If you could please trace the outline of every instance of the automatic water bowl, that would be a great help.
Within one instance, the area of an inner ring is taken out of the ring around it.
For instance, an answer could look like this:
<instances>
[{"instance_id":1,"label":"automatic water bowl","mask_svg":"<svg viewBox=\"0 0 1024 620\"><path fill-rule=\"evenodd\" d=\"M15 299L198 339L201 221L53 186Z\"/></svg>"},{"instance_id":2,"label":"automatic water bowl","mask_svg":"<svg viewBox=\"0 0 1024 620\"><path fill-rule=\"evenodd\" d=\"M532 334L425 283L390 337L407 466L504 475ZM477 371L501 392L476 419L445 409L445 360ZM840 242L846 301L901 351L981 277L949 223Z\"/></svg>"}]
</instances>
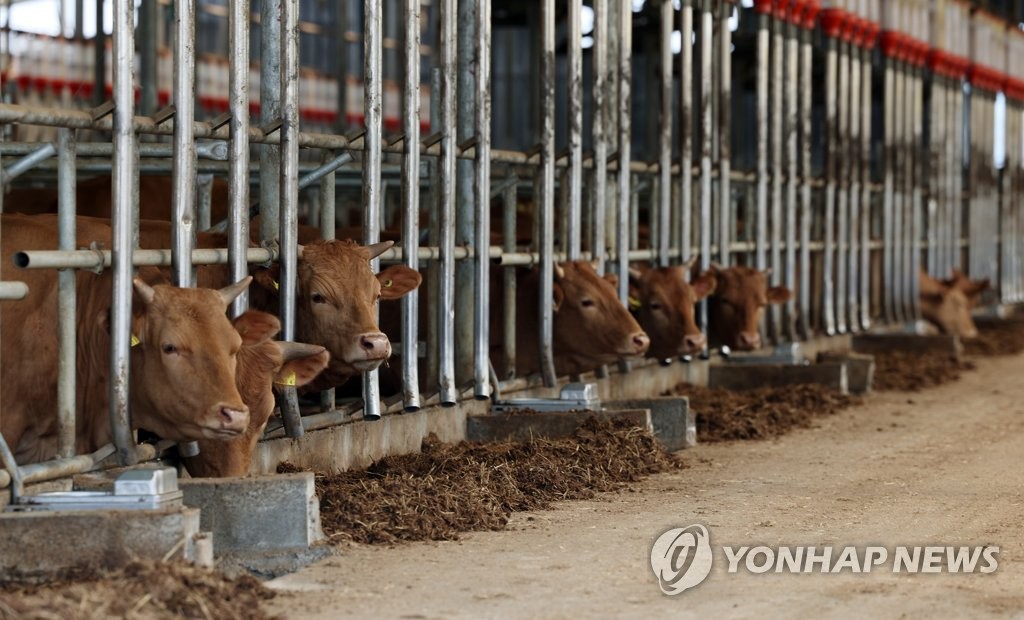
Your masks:
<instances>
[{"instance_id":1,"label":"automatic water bowl","mask_svg":"<svg viewBox=\"0 0 1024 620\"><path fill-rule=\"evenodd\" d=\"M130 470L121 474L115 479L112 492L98 491L84 491L52 492L21 496L20 503L8 506L6 511L58 511L81 510L156 510L182 507L183 492L179 489L176 469L168 467L144 467Z\"/></svg>"}]
</instances>

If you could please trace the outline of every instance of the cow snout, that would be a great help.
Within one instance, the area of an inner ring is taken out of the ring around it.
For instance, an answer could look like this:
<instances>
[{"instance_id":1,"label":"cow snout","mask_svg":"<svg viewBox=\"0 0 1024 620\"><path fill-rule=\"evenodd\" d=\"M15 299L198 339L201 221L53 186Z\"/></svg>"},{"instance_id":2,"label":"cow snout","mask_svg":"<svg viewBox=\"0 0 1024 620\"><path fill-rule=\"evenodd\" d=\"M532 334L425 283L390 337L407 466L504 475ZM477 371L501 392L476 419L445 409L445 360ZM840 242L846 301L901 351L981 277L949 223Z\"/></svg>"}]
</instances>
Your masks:
<instances>
[{"instance_id":1,"label":"cow snout","mask_svg":"<svg viewBox=\"0 0 1024 620\"><path fill-rule=\"evenodd\" d=\"M706 343L706 336L702 333L686 335L684 339L684 345L687 352L694 352L703 350Z\"/></svg>"},{"instance_id":2,"label":"cow snout","mask_svg":"<svg viewBox=\"0 0 1024 620\"><path fill-rule=\"evenodd\" d=\"M631 337L631 341L635 355L643 355L648 349L650 345L650 340L645 332L640 332L632 335Z\"/></svg>"},{"instance_id":3,"label":"cow snout","mask_svg":"<svg viewBox=\"0 0 1024 620\"><path fill-rule=\"evenodd\" d=\"M391 348L389 340L385 334L379 332L364 334L359 338L359 343L361 348L365 353L366 359L384 359L390 356L391 352Z\"/></svg>"},{"instance_id":4,"label":"cow snout","mask_svg":"<svg viewBox=\"0 0 1024 620\"><path fill-rule=\"evenodd\" d=\"M737 348L741 350L755 350L760 348L761 344L761 340L760 335L756 332L749 332L745 331L739 333L738 338Z\"/></svg>"},{"instance_id":5,"label":"cow snout","mask_svg":"<svg viewBox=\"0 0 1024 620\"><path fill-rule=\"evenodd\" d=\"M222 403L216 407L219 430L226 434L235 435L244 431L248 425L249 419L249 411L247 407L243 405L231 404Z\"/></svg>"}]
</instances>

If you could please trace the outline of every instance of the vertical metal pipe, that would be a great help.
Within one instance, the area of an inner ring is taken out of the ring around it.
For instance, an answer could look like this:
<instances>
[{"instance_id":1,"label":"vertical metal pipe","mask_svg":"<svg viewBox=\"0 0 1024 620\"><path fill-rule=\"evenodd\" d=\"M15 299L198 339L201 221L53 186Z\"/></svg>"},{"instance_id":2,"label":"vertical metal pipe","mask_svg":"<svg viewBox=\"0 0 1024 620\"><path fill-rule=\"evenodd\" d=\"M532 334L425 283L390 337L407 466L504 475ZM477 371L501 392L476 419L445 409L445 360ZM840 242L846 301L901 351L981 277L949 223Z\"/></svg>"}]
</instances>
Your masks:
<instances>
[{"instance_id":1,"label":"vertical metal pipe","mask_svg":"<svg viewBox=\"0 0 1024 620\"><path fill-rule=\"evenodd\" d=\"M93 103L98 106L106 100L106 31L104 25L104 8L105 0L95 0L95 34L93 40L94 61L93 74Z\"/></svg>"},{"instance_id":2,"label":"vertical metal pipe","mask_svg":"<svg viewBox=\"0 0 1024 620\"><path fill-rule=\"evenodd\" d=\"M959 210L957 206L959 198L956 187L958 164L957 149L958 137L963 129L961 121L956 115L956 97L960 84L959 80L951 78L947 84L945 121L947 126L946 163L944 168L946 197L946 210L945 217L946 235L945 239L946 251L945 262L941 265L938 273L947 273L958 264L958 251L954 236L956 232L955 219Z\"/></svg>"},{"instance_id":3,"label":"vertical metal pipe","mask_svg":"<svg viewBox=\"0 0 1024 620\"><path fill-rule=\"evenodd\" d=\"M379 242L381 203L381 168L383 129L383 113L381 60L382 17L381 0L364 0L364 109L365 127L362 190L363 212L362 224L364 244L370 245ZM363 373L364 420L376 420L381 417L378 369ZM371 261L371 269L376 273L379 265L379 258ZM282 218L282 241L285 237L284 222ZM296 105L296 120L299 114ZM286 64L282 54L282 65ZM296 142L296 165L297 161L297 146Z\"/></svg>"},{"instance_id":4,"label":"vertical metal pipe","mask_svg":"<svg viewBox=\"0 0 1024 620\"><path fill-rule=\"evenodd\" d=\"M476 50L476 0L465 0L458 2L456 27L456 108L455 119L456 125L455 144L460 144L471 139L475 130L475 92L477 86L474 73ZM455 262L454 303L455 320L454 325L455 350L454 365L454 384L457 388L474 380L474 323L470 318L474 313L475 272L473 262L467 260ZM474 163L468 159L456 158L456 182L454 247L475 246L477 208L474 191Z\"/></svg>"},{"instance_id":5,"label":"vertical metal pipe","mask_svg":"<svg viewBox=\"0 0 1024 620\"><path fill-rule=\"evenodd\" d=\"M784 83L784 33L787 22L777 17L774 21L771 41L770 122L770 129L771 191L770 263L772 270L769 279L769 286L780 285L784 272L781 262L781 240L785 223L783 213L783 134L783 118L784 112L782 107ZM778 343L782 336L781 308L774 305L768 305L768 333L772 342Z\"/></svg>"},{"instance_id":6,"label":"vertical metal pipe","mask_svg":"<svg viewBox=\"0 0 1024 620\"><path fill-rule=\"evenodd\" d=\"M826 40L825 109L826 161L825 196L823 251L822 311L824 328L827 335L836 334L834 275L835 265L835 242L836 179L838 171L838 163L836 138L837 134L837 39L829 36Z\"/></svg>"},{"instance_id":7,"label":"vertical metal pipe","mask_svg":"<svg viewBox=\"0 0 1024 620\"><path fill-rule=\"evenodd\" d=\"M941 77L933 71L929 80L930 90L928 170L929 174L927 179L928 187L927 216L927 249L926 270L933 275L940 273L939 268L942 249L939 242L941 237L940 231L942 203L941 173L942 121L941 103L943 99L942 94Z\"/></svg>"},{"instance_id":8,"label":"vertical metal pipe","mask_svg":"<svg viewBox=\"0 0 1024 620\"><path fill-rule=\"evenodd\" d=\"M113 91L115 108L113 114L112 224L113 280L111 316L110 385L110 411L112 435L119 463L123 465L134 465L137 461L130 419L129 371L133 265L132 260L135 243L133 237L133 202L136 171L137 146L133 123L134 111L134 0L114 0L113 73Z\"/></svg>"},{"instance_id":9,"label":"vertical metal pipe","mask_svg":"<svg viewBox=\"0 0 1024 620\"><path fill-rule=\"evenodd\" d=\"M477 206L475 262L476 268L476 296L474 302L475 324L475 343L474 374L476 399L487 399L490 395L490 359L489 355L490 261L489 257L490 237L491 102L490 98L491 80L490 76L491 24L491 0L477 0L476 29L475 105L476 113L475 185ZM578 105L582 104L581 81L583 76L576 74L576 92L569 97L576 97ZM576 186L575 201L579 202L581 177L570 182ZM579 220L577 216L576 223L575 246L579 247ZM570 40L570 47L575 46L578 54L580 42L578 36L574 45ZM581 146L573 157L582 155ZM582 176L582 164L580 160L578 173Z\"/></svg>"},{"instance_id":10,"label":"vertical metal pipe","mask_svg":"<svg viewBox=\"0 0 1024 620\"><path fill-rule=\"evenodd\" d=\"M404 58L403 129L405 138L403 144L402 174L403 226L402 230L403 260L406 266L413 270L419 270L418 252L420 199L419 177L420 173L420 0L403 0L404 24ZM412 412L420 408L418 365L418 339L419 295L416 289L403 296L401 303L402 323L402 377L404 409Z\"/></svg>"},{"instance_id":11,"label":"vertical metal pipe","mask_svg":"<svg viewBox=\"0 0 1024 620\"><path fill-rule=\"evenodd\" d=\"M799 27L794 22L786 25L787 33L785 55L784 133L786 140L786 171L785 226L785 286L794 292L797 288L796 275L797 246L797 201L799 165L798 142L799 129L798 88L799 62ZM785 340L792 341L796 339L795 323L796 311L795 299L791 297L786 303L783 309L783 336Z\"/></svg>"},{"instance_id":12,"label":"vertical metal pipe","mask_svg":"<svg viewBox=\"0 0 1024 620\"><path fill-rule=\"evenodd\" d=\"M968 147L965 135L965 130L970 130L969 126L965 127L968 121L965 117L965 97L963 80L958 78L953 84L954 98L954 128L953 187L953 235L954 265L962 267L963 261L962 249L964 194L964 163L965 151Z\"/></svg>"},{"instance_id":13,"label":"vertical metal pipe","mask_svg":"<svg viewBox=\"0 0 1024 620\"><path fill-rule=\"evenodd\" d=\"M336 238L336 176L333 170L324 175L320 180L319 189L320 206L319 211L319 223L320 235L322 239L330 240ZM331 388L320 392L320 399L321 411L333 411L336 406L335 389ZM324 151L323 156L324 163L331 162L335 159L331 151ZM248 217L241 218L246 222L245 235L248 236ZM412 290L407 296L417 294L417 290Z\"/></svg>"},{"instance_id":14,"label":"vertical metal pipe","mask_svg":"<svg viewBox=\"0 0 1024 620\"><path fill-rule=\"evenodd\" d=\"M671 194L672 182L671 177L673 114L672 104L673 92L673 56L671 46L671 40L674 23L674 16L672 0L662 0L661 8L660 35L660 104L659 175L657 245L659 266L668 266L670 260L669 253L671 226Z\"/></svg>"},{"instance_id":15,"label":"vertical metal pipe","mask_svg":"<svg viewBox=\"0 0 1024 620\"><path fill-rule=\"evenodd\" d=\"M591 251L599 274L604 275L607 243L605 226L608 200L607 189L607 177L608 143L606 134L608 123L608 111L605 96L606 80L608 68L608 44L609 22L608 0L594 0L594 30L592 99L593 103L592 124L592 140L594 152L593 202Z\"/></svg>"},{"instance_id":16,"label":"vertical metal pipe","mask_svg":"<svg viewBox=\"0 0 1024 620\"><path fill-rule=\"evenodd\" d=\"M442 0L440 5L441 33L441 87L440 108L441 154L439 158L440 238L440 277L438 281L440 306L438 333L439 357L438 371L441 404L452 407L458 399L458 391L455 382L455 345L454 290L455 267L454 260L455 197L456 115L456 89L457 9L455 0Z\"/></svg>"},{"instance_id":17,"label":"vertical metal pipe","mask_svg":"<svg viewBox=\"0 0 1024 620\"><path fill-rule=\"evenodd\" d=\"M631 98L632 76L632 13L628 6L623 5L619 11L619 30L618 55L619 75L618 111L618 225L616 246L617 252L617 266L620 302L628 306L628 259L630 223L629 217L632 197L630 168L631 156Z\"/></svg>"},{"instance_id":18,"label":"vertical metal pipe","mask_svg":"<svg viewBox=\"0 0 1024 620\"><path fill-rule=\"evenodd\" d=\"M250 153L248 132L250 127L249 106L250 4L249 0L229 0L229 52L230 58L229 91L230 135L228 172L229 190L228 218L229 222L228 254L232 281L237 282L249 274L246 253L249 243L249 167ZM233 316L238 316L248 308L248 291L243 291L233 302L231 312Z\"/></svg>"},{"instance_id":19,"label":"vertical metal pipe","mask_svg":"<svg viewBox=\"0 0 1024 620\"><path fill-rule=\"evenodd\" d=\"M517 280L516 269L513 265L503 270L504 306L503 338L505 378L511 378L515 376L516 359L516 346ZM518 180L513 176L513 182L503 191L503 252L510 253L516 251L516 223L517 189Z\"/></svg>"},{"instance_id":20,"label":"vertical metal pipe","mask_svg":"<svg viewBox=\"0 0 1024 620\"><path fill-rule=\"evenodd\" d=\"M892 271L887 275L893 282L894 313L897 322L905 322L904 308L905 296L903 285L904 255L904 215L906 160L905 124L907 120L905 116L905 84L905 72L901 62L897 62L894 71L894 110L893 114L894 126L894 159L893 163L894 171L893 224L893 254Z\"/></svg>"},{"instance_id":21,"label":"vertical metal pipe","mask_svg":"<svg viewBox=\"0 0 1024 620\"><path fill-rule=\"evenodd\" d=\"M914 201L915 187L916 146L914 140L915 129L914 113L915 81L913 76L914 68L910 63L904 63L902 77L904 83L903 98L903 121L900 126L903 132L903 185L904 189L902 205L903 223L903 254L901 270L898 274L901 279L902 303L903 318L906 323L914 320L913 301L914 262L915 244L915 205Z\"/></svg>"},{"instance_id":22,"label":"vertical metal pipe","mask_svg":"<svg viewBox=\"0 0 1024 620\"><path fill-rule=\"evenodd\" d=\"M893 268L896 254L894 228L896 147L894 143L896 131L894 126L895 116L895 73L892 58L887 56L883 58L884 69L883 102L883 149L884 153L882 218L883 236L883 271L884 301L883 305L885 322L892 323L896 321L895 283L893 279Z\"/></svg>"},{"instance_id":23,"label":"vertical metal pipe","mask_svg":"<svg viewBox=\"0 0 1024 620\"><path fill-rule=\"evenodd\" d=\"M568 238L567 255L570 260L579 260L581 249L582 180L583 160L582 144L583 118L582 112L583 102L582 76L581 23L582 0L567 0L567 69L569 86L568 99L568 147L569 151L567 221L566 233Z\"/></svg>"},{"instance_id":24,"label":"vertical metal pipe","mask_svg":"<svg viewBox=\"0 0 1024 620\"><path fill-rule=\"evenodd\" d=\"M767 268L768 222L769 147L770 125L768 116L769 110L769 68L770 38L769 25L772 20L769 13L757 15L755 94L756 98L755 119L756 145L756 214L755 269L762 270Z\"/></svg>"},{"instance_id":25,"label":"vertical metal pipe","mask_svg":"<svg viewBox=\"0 0 1024 620\"><path fill-rule=\"evenodd\" d=\"M260 124L268 126L281 118L281 10L282 0L260 0L261 21L260 26ZM280 210L279 205L280 198L281 145L259 145L260 169L259 173L260 191L260 239L266 243L279 241Z\"/></svg>"},{"instance_id":26,"label":"vertical metal pipe","mask_svg":"<svg viewBox=\"0 0 1024 620\"><path fill-rule=\"evenodd\" d=\"M712 154L713 149L712 70L713 17L711 10L711 2L706 1L701 5L699 42L700 46L700 84L699 88L700 120L700 186L699 193L700 215L700 263L702 271L707 269L711 262ZM700 306L700 325L706 329L708 314L706 299Z\"/></svg>"},{"instance_id":27,"label":"vertical metal pipe","mask_svg":"<svg viewBox=\"0 0 1024 620\"><path fill-rule=\"evenodd\" d=\"M693 109L693 76L694 68L693 55L694 13L693 0L682 0L680 15L681 22L680 87L680 114L679 119L680 163L681 184L679 204L680 216L682 261L688 260L692 256L693 188L693 132L694 128ZM607 0L597 0L603 3Z\"/></svg>"},{"instance_id":28,"label":"vertical metal pipe","mask_svg":"<svg viewBox=\"0 0 1024 620\"><path fill-rule=\"evenodd\" d=\"M729 19L733 6L727 2L719 2L720 14L718 33L719 37L719 113L718 124L719 220L719 256L721 264L726 265L731 263L730 250L733 222L731 191L731 107L732 103L731 88L731 50L732 46Z\"/></svg>"},{"instance_id":29,"label":"vertical metal pipe","mask_svg":"<svg viewBox=\"0 0 1024 620\"><path fill-rule=\"evenodd\" d=\"M846 303L849 239L848 232L849 204L849 153L848 149L850 65L849 45L845 40L837 39L836 43L838 50L838 70L836 116L834 151L829 155L835 157L835 175L833 180L836 185L836 200L837 204L836 223L835 316L837 333L846 333Z\"/></svg>"},{"instance_id":30,"label":"vertical metal pipe","mask_svg":"<svg viewBox=\"0 0 1024 620\"><path fill-rule=\"evenodd\" d=\"M863 49L861 67L862 76L860 92L861 98L861 195L860 199L861 221L860 294L860 327L867 331L871 326L871 243L872 213L872 146L874 137L872 130L873 79L872 54L871 49Z\"/></svg>"},{"instance_id":31,"label":"vertical metal pipe","mask_svg":"<svg viewBox=\"0 0 1024 620\"><path fill-rule=\"evenodd\" d=\"M861 47L851 42L848 46L848 56L850 84L844 100L847 110L844 121L847 125L846 139L844 145L847 161L847 191L848 195L847 246L846 259L847 263L845 292L841 291L846 297L846 325L851 332L859 331L860 324L859 307L859 289L858 282L860 259L860 221L861 217L860 200L861 185L860 180L860 167L862 163L860 157L860 138L861 126L860 122L861 56Z\"/></svg>"},{"instance_id":32,"label":"vertical metal pipe","mask_svg":"<svg viewBox=\"0 0 1024 620\"><path fill-rule=\"evenodd\" d=\"M297 274L298 143L300 116L299 112L298 3L292 0L280 0L281 25L280 52L280 71L281 139L279 181L279 214L280 264L279 297L282 340L294 341ZM304 431L294 388L286 388L281 406L282 417L288 437L301 437ZM367 160L372 156L368 151Z\"/></svg>"},{"instance_id":33,"label":"vertical metal pipe","mask_svg":"<svg viewBox=\"0 0 1024 620\"><path fill-rule=\"evenodd\" d=\"M157 49L157 37L160 7L157 0L141 0L140 5L139 17L140 53L140 64L139 73L141 89L140 113L150 115L156 112L158 103Z\"/></svg>"},{"instance_id":34,"label":"vertical metal pipe","mask_svg":"<svg viewBox=\"0 0 1024 620\"><path fill-rule=\"evenodd\" d=\"M923 141L924 110L923 101L923 84L924 70L921 65L914 65L911 70L912 96L911 100L912 122L912 195L911 240L910 244L911 254L911 262L906 274L908 293L908 311L912 321L920 319L919 296L919 273L921 265L922 248L924 164Z\"/></svg>"},{"instance_id":35,"label":"vertical metal pipe","mask_svg":"<svg viewBox=\"0 0 1024 620\"><path fill-rule=\"evenodd\" d=\"M75 455L76 439L76 309L77 305L76 288L76 270L64 269L59 272L59 289L58 310L59 316L58 411L58 458L68 458ZM58 132L58 219L59 250L67 251L76 249L76 202L76 148L75 129L60 128Z\"/></svg>"},{"instance_id":36,"label":"vertical metal pipe","mask_svg":"<svg viewBox=\"0 0 1024 620\"><path fill-rule=\"evenodd\" d=\"M195 242L195 208L196 162L194 128L195 22L194 24L195 0L181 0L175 12L174 61L174 94L175 116L173 132L174 147L172 169L172 274L175 285L189 288L194 282L191 255Z\"/></svg>"},{"instance_id":37,"label":"vertical metal pipe","mask_svg":"<svg viewBox=\"0 0 1024 620\"><path fill-rule=\"evenodd\" d=\"M810 245L812 217L813 210L811 181L812 171L811 152L813 97L813 41L811 28L801 28L801 44L799 80L800 84L800 95L798 137L801 151L800 158L800 181L801 185L800 206L800 217L799 290L798 331L801 338L808 339L811 335L810 319L811 305L811 270Z\"/></svg>"}]
</instances>

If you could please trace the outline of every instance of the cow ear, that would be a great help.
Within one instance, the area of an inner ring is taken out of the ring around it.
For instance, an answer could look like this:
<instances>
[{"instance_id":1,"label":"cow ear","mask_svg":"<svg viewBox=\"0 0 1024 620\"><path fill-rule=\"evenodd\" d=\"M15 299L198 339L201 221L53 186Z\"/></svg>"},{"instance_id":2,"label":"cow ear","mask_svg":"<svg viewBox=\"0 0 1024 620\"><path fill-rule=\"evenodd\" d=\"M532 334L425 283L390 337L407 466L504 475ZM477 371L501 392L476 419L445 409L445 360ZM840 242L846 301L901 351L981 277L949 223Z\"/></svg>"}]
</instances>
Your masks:
<instances>
[{"instance_id":1,"label":"cow ear","mask_svg":"<svg viewBox=\"0 0 1024 620\"><path fill-rule=\"evenodd\" d=\"M300 345L308 350L301 350L293 345L298 345L302 343L290 343L282 342L278 344L282 351L282 355L286 360L275 377L274 382L280 385L300 387L309 383L319 375L328 365L330 358L329 352L322 347L312 347L312 345Z\"/></svg>"},{"instance_id":2,"label":"cow ear","mask_svg":"<svg viewBox=\"0 0 1024 620\"><path fill-rule=\"evenodd\" d=\"M555 282L552 289L553 297L553 310L557 312L562 304L564 300L564 291L559 283Z\"/></svg>"},{"instance_id":3,"label":"cow ear","mask_svg":"<svg viewBox=\"0 0 1024 620\"><path fill-rule=\"evenodd\" d=\"M784 286L775 286L777 287L772 287L767 290L767 300L769 304L778 304L783 303L791 299L792 295L792 291Z\"/></svg>"},{"instance_id":4,"label":"cow ear","mask_svg":"<svg viewBox=\"0 0 1024 620\"><path fill-rule=\"evenodd\" d=\"M256 345L273 337L282 329L279 319L271 314L254 310L249 310L233 320L232 324L241 337L243 345Z\"/></svg>"},{"instance_id":5,"label":"cow ear","mask_svg":"<svg viewBox=\"0 0 1024 620\"><path fill-rule=\"evenodd\" d=\"M610 283L614 289L618 288L619 279L617 275L612 273L606 273L603 277L603 279Z\"/></svg>"},{"instance_id":6,"label":"cow ear","mask_svg":"<svg viewBox=\"0 0 1024 620\"><path fill-rule=\"evenodd\" d=\"M715 275L711 270L706 271L698 278L691 283L693 289L697 300L703 299L714 293L717 286L717 279Z\"/></svg>"},{"instance_id":7,"label":"cow ear","mask_svg":"<svg viewBox=\"0 0 1024 620\"><path fill-rule=\"evenodd\" d=\"M253 271L253 283L274 294L278 293L279 285L279 279L280 267L278 263L274 263L270 266L265 268L258 268Z\"/></svg>"},{"instance_id":8,"label":"cow ear","mask_svg":"<svg viewBox=\"0 0 1024 620\"><path fill-rule=\"evenodd\" d=\"M403 265L393 265L376 275L381 287L381 300L388 300L397 299L418 288L422 281L422 277L419 272Z\"/></svg>"}]
</instances>

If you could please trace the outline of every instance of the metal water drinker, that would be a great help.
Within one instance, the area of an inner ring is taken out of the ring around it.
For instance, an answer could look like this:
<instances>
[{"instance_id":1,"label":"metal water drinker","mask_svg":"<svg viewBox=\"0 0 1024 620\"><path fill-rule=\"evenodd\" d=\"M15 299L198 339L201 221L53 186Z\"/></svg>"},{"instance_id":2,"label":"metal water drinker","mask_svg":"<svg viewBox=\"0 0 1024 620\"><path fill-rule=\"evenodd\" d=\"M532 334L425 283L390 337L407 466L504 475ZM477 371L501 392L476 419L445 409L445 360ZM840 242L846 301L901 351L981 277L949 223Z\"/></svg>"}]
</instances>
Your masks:
<instances>
[{"instance_id":1,"label":"metal water drinker","mask_svg":"<svg viewBox=\"0 0 1024 620\"><path fill-rule=\"evenodd\" d=\"M54 492L22 497L22 504L12 505L6 509L19 511L32 510L152 510L181 507L183 494L179 489L176 470L168 467L139 468L126 471L115 479L113 492L89 491Z\"/></svg>"},{"instance_id":2,"label":"metal water drinker","mask_svg":"<svg viewBox=\"0 0 1024 620\"><path fill-rule=\"evenodd\" d=\"M569 383L560 390L559 398L555 399L529 398L506 400L495 402L490 409L494 412L521 409L529 409L550 412L555 411L588 410L601 410L601 403L598 396L596 383Z\"/></svg>"}]
</instances>

